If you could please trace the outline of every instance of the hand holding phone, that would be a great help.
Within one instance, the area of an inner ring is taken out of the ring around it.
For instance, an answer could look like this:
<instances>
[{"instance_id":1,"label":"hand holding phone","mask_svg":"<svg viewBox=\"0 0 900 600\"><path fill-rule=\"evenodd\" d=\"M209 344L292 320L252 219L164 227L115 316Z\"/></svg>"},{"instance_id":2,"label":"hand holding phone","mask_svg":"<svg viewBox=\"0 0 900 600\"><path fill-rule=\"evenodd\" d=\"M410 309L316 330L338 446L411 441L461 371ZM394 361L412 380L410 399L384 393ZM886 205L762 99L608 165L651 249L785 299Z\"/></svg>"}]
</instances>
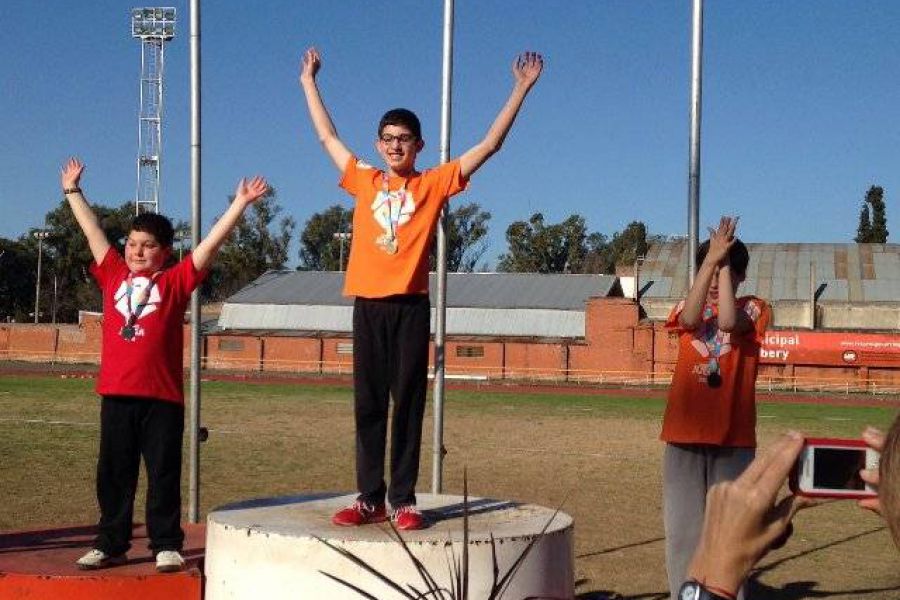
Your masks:
<instances>
[{"instance_id":1,"label":"hand holding phone","mask_svg":"<svg viewBox=\"0 0 900 600\"><path fill-rule=\"evenodd\" d=\"M871 447L863 439L806 438L803 448L796 462L790 478L790 488L796 495L819 498L854 499L877 498L877 489L862 479L860 471L864 469L877 470L880 453Z\"/></svg>"}]
</instances>

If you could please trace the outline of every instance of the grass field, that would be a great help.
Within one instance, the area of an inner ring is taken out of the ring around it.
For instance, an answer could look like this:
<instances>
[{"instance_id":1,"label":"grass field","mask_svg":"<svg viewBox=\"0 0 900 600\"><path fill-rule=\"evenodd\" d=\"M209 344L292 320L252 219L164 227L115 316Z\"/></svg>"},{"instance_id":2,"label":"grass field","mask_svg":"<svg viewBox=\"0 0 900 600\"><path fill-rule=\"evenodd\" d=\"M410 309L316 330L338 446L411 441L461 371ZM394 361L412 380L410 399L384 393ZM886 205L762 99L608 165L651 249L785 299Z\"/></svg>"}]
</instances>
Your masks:
<instances>
[{"instance_id":1,"label":"grass field","mask_svg":"<svg viewBox=\"0 0 900 600\"><path fill-rule=\"evenodd\" d=\"M657 441L663 401L659 399L594 395L587 389L583 395L486 391L448 391L445 418L445 493L461 493L463 468L468 467L470 494L557 506L568 493L564 509L575 517L577 587L580 599L623 598L648 600L666 598L660 486L662 444ZM203 384L202 423L211 430L201 454L201 511L204 515L215 506L243 499L317 491L353 491L352 395L349 387L210 382ZM38 376L0 376L0 530L95 522L94 475L98 436L99 408L91 380ZM753 578L754 598L789 600L804 598L883 599L900 597L900 559L881 520L848 502L832 502L804 511L795 519L796 533L787 546L766 558ZM789 427L815 436L857 436L866 424L888 427L896 408L805 404L765 403L759 405L759 432L762 447ZM432 423L430 413L426 418L419 489L430 490ZM142 494L135 514L142 513Z\"/></svg>"}]
</instances>

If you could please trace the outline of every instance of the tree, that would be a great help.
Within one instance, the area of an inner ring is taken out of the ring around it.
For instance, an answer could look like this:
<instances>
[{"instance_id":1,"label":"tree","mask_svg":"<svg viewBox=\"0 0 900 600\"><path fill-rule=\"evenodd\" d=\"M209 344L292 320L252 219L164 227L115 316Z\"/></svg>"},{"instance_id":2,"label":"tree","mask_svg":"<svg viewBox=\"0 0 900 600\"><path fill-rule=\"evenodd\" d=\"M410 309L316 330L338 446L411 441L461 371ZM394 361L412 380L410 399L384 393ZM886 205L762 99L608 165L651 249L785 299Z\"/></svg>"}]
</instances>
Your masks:
<instances>
[{"instance_id":1,"label":"tree","mask_svg":"<svg viewBox=\"0 0 900 600\"><path fill-rule=\"evenodd\" d=\"M321 212L313 214L307 222L300 238L300 268L304 270L325 271L341 271L346 267L349 251L349 236L336 236L335 234L350 234L352 230L352 211L344 208L340 205L334 205Z\"/></svg>"},{"instance_id":2,"label":"tree","mask_svg":"<svg viewBox=\"0 0 900 600\"><path fill-rule=\"evenodd\" d=\"M473 272L487 250L488 245L486 237L488 232L488 222L491 218L491 213L482 210L478 203L469 203L456 206L447 212L447 272ZM431 269L436 271L436 246L431 253L430 261Z\"/></svg>"},{"instance_id":3,"label":"tree","mask_svg":"<svg viewBox=\"0 0 900 600\"><path fill-rule=\"evenodd\" d=\"M46 313L51 310L54 276L56 280L56 315L59 322L75 322L79 310L101 311L102 307L101 293L89 272L93 258L85 237L75 219L67 202L63 201L45 216L43 228L51 233L43 243L41 310ZM118 209L93 204L92 209L111 244L121 252L134 214L134 204L126 201ZM19 240L33 256L36 265L37 253L37 242L30 232Z\"/></svg>"},{"instance_id":4,"label":"tree","mask_svg":"<svg viewBox=\"0 0 900 600\"><path fill-rule=\"evenodd\" d=\"M295 221L289 216L276 220L282 209L277 202L275 188L270 188L266 195L252 205L238 224L229 240L223 245L201 289L201 293L205 299L214 301L223 299L235 293L268 270L284 269L287 260L289 243L295 227ZM229 196L229 203L234 200L234 196Z\"/></svg>"},{"instance_id":5,"label":"tree","mask_svg":"<svg viewBox=\"0 0 900 600\"><path fill-rule=\"evenodd\" d=\"M0 321L14 321L21 322L30 320L29 312L34 310L34 299L37 255L21 241L0 238Z\"/></svg>"},{"instance_id":6,"label":"tree","mask_svg":"<svg viewBox=\"0 0 900 600\"><path fill-rule=\"evenodd\" d=\"M586 253L585 241L587 237L584 218L579 215L572 215L562 222L557 224L545 225L543 214L535 213L530 218L528 222L520 221L513 222L507 229L506 236L509 250L499 258L498 270L508 272L557 273L581 271Z\"/></svg>"},{"instance_id":7,"label":"tree","mask_svg":"<svg viewBox=\"0 0 900 600\"><path fill-rule=\"evenodd\" d=\"M882 186L873 186L868 190L860 212L857 234L854 240L858 243L887 243L888 233Z\"/></svg>"}]
</instances>

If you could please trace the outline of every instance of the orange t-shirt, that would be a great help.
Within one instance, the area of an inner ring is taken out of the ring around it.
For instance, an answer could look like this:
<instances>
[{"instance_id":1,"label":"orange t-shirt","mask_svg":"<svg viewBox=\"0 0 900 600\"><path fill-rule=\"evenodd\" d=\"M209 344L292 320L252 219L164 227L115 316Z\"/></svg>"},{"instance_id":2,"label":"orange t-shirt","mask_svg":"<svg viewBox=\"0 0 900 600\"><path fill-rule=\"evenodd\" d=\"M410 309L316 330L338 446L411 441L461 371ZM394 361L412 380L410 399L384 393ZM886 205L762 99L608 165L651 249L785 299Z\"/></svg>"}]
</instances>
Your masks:
<instances>
[{"instance_id":1,"label":"orange t-shirt","mask_svg":"<svg viewBox=\"0 0 900 600\"><path fill-rule=\"evenodd\" d=\"M705 306L703 323L696 330L685 330L680 327L678 320L684 306L683 300L671 312L665 326L677 330L679 338L678 355L663 422L661 440L672 443L699 444L739 447L756 447L756 426L755 388L760 348L771 314L770 308L764 300L751 296L736 299L736 308L745 312L754 323L754 330L742 335L734 335L719 331L716 308L709 305ZM711 371L716 372L717 361L719 387L712 387L707 379Z\"/></svg>"},{"instance_id":2,"label":"orange t-shirt","mask_svg":"<svg viewBox=\"0 0 900 600\"><path fill-rule=\"evenodd\" d=\"M465 189L468 181L460 172L460 162L455 160L407 178L395 177L385 178L384 172L351 157L345 169L340 185L355 198L352 239L343 295L377 298L400 294L428 294L429 253L440 212L449 197Z\"/></svg>"}]
</instances>

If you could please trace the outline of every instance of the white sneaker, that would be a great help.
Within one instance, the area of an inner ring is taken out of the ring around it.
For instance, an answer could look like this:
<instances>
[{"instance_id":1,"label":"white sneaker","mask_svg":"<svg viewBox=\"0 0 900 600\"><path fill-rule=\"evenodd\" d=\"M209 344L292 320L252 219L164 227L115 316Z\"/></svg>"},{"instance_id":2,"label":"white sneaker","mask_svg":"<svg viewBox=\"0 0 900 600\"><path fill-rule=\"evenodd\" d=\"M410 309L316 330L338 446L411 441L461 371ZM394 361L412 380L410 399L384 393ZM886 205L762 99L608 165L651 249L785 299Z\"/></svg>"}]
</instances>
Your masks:
<instances>
[{"instance_id":1,"label":"white sneaker","mask_svg":"<svg viewBox=\"0 0 900 600\"><path fill-rule=\"evenodd\" d=\"M114 556L109 555L101 550L97 549L92 549L76 561L78 569L87 570L99 569L124 564L127 559L125 554Z\"/></svg>"},{"instance_id":2,"label":"white sneaker","mask_svg":"<svg viewBox=\"0 0 900 600\"><path fill-rule=\"evenodd\" d=\"M186 565L184 560L178 551L170 550L163 550L156 554L156 570L159 572L175 572L182 571Z\"/></svg>"}]
</instances>

